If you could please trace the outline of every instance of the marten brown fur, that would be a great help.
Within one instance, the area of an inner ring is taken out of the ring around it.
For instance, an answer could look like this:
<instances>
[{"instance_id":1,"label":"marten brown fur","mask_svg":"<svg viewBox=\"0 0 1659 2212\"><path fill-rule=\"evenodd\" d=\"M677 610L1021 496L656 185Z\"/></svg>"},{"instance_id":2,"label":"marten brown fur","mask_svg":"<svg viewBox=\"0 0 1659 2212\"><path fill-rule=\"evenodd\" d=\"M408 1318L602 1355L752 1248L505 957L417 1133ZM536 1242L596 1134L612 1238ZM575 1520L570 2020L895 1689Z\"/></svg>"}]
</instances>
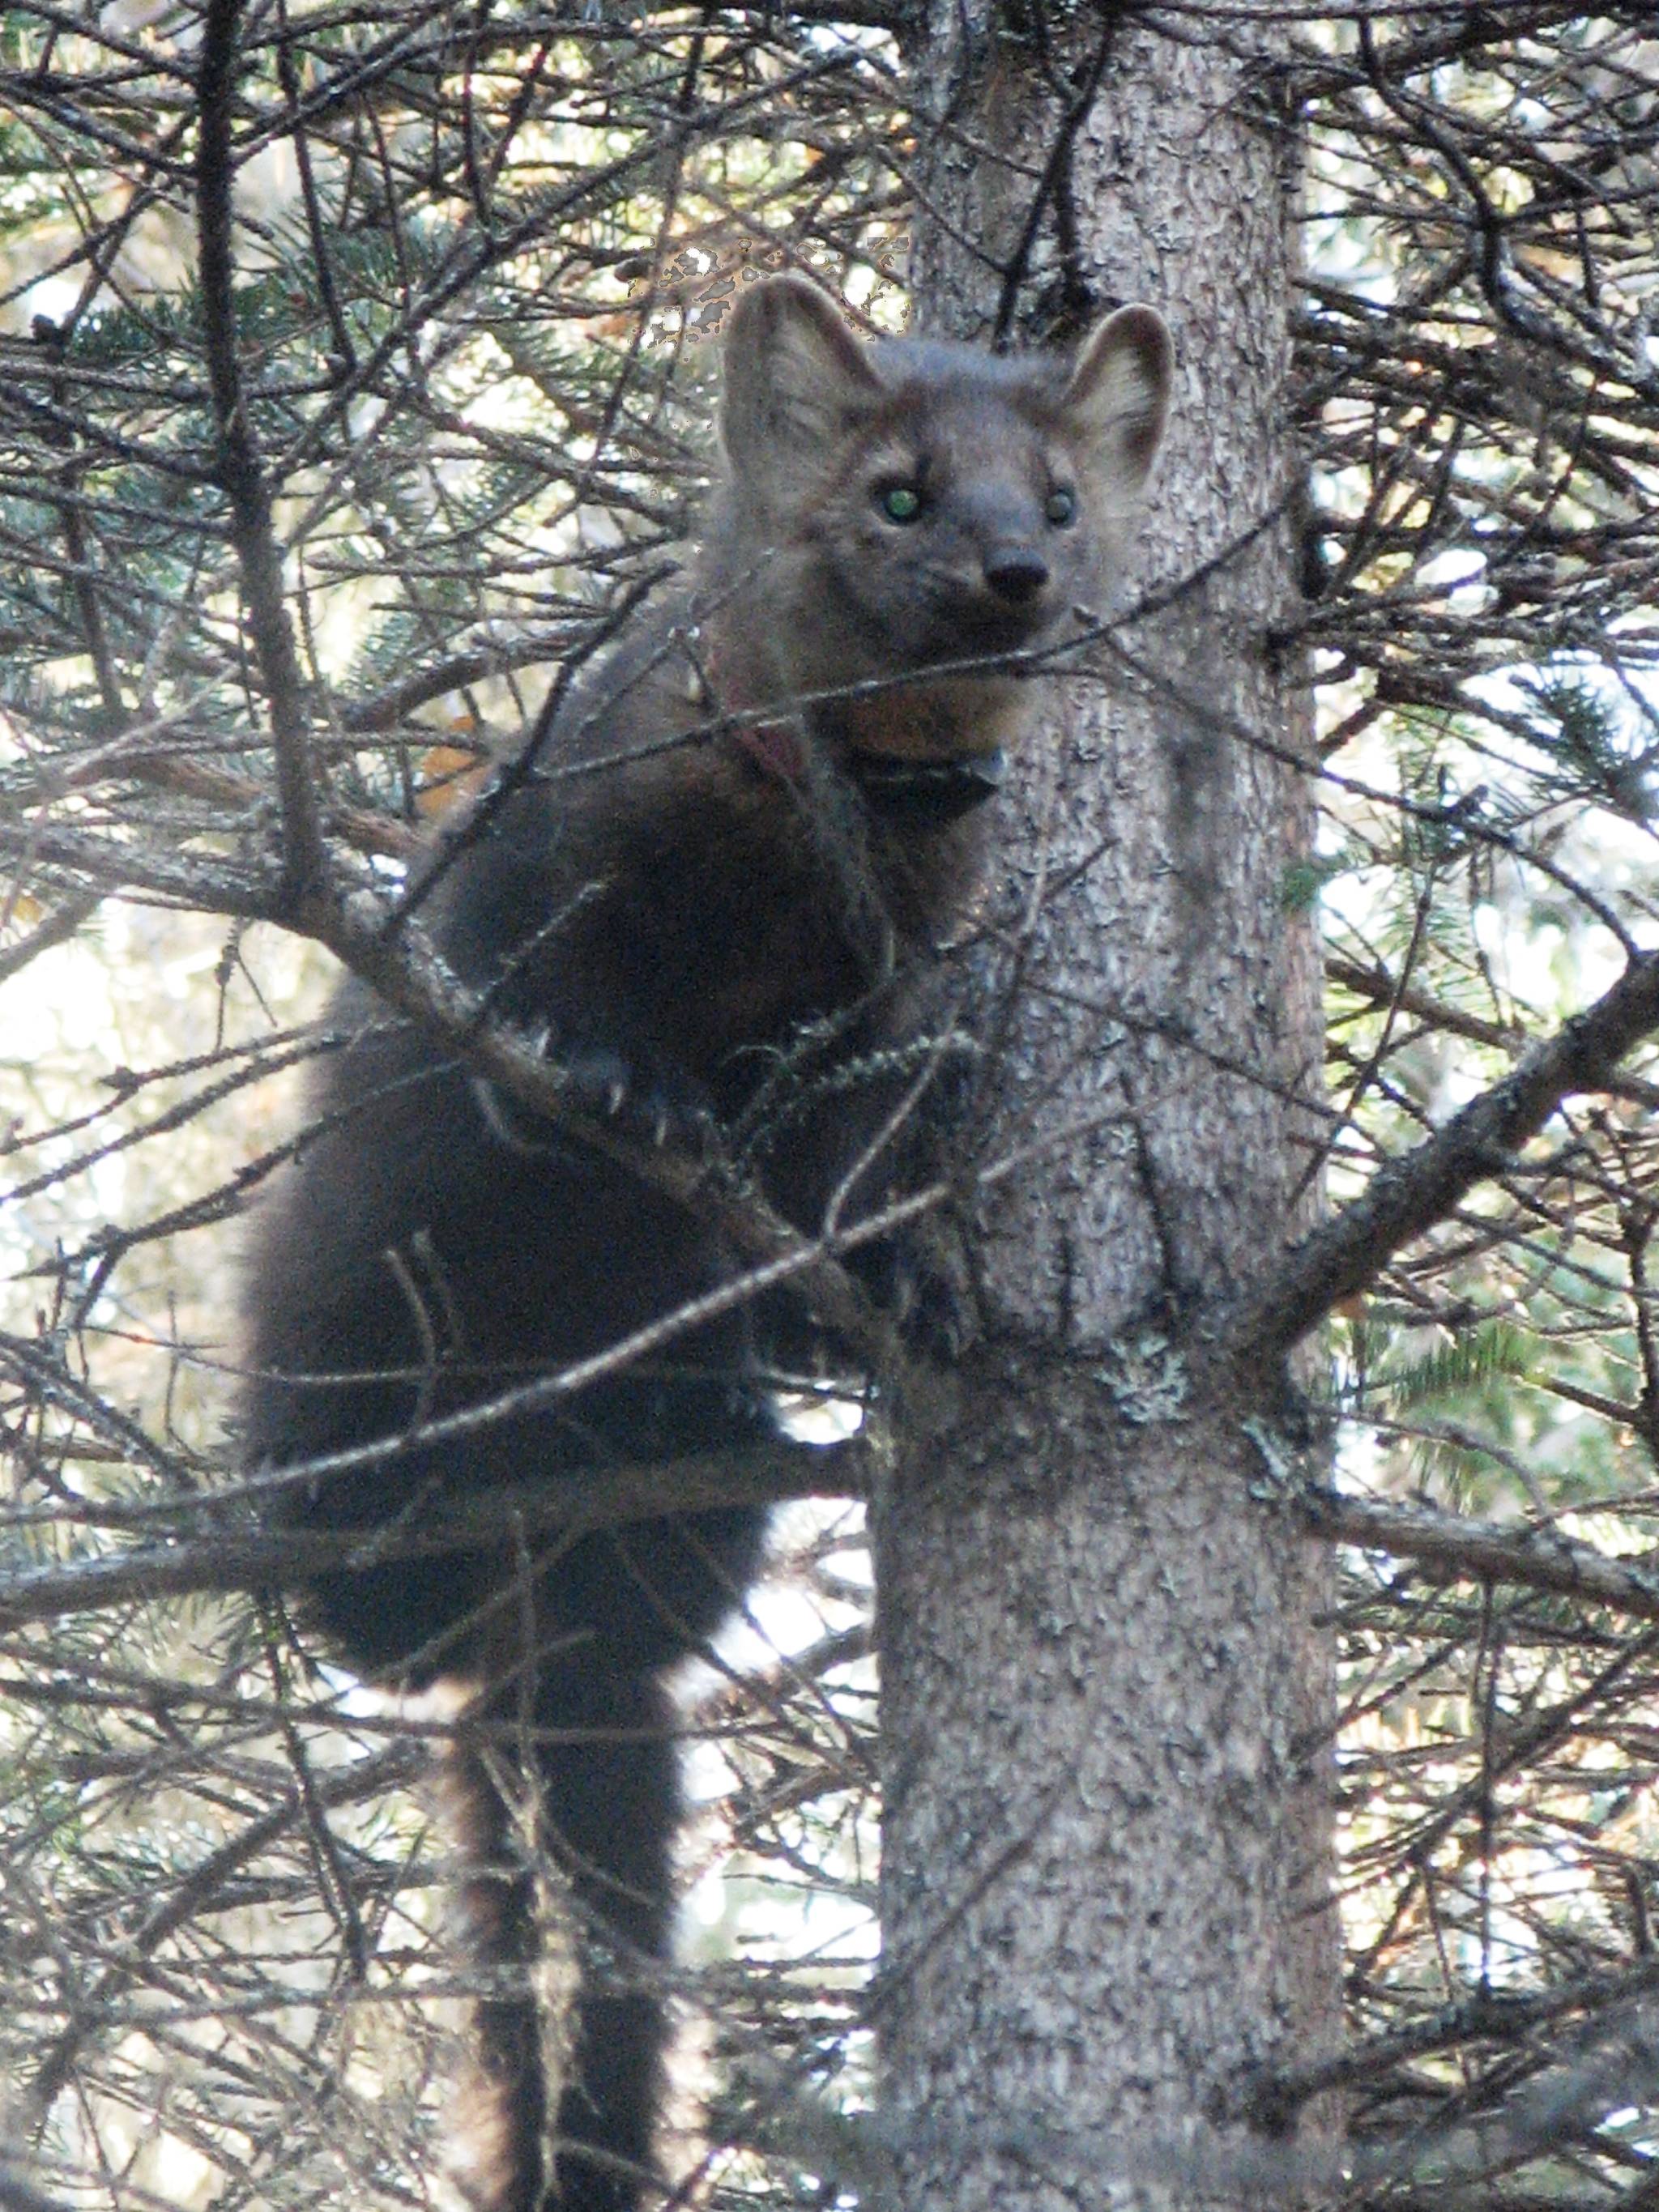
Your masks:
<instances>
[{"instance_id":1,"label":"marten brown fur","mask_svg":"<svg viewBox=\"0 0 1659 2212\"><path fill-rule=\"evenodd\" d=\"M1005 669L926 672L1061 641L1098 594L1161 433L1170 372L1168 336L1152 310L1123 308L1071 357L1001 358L963 345L860 341L817 289L783 276L743 298L726 344L721 485L693 591L635 622L610 659L572 687L545 743L439 846L419 914L447 962L631 1129L738 1133L748 1173L781 1215L810 1231L900 1095L868 1073L916 1031L933 951L975 886L998 749L1018 738L1032 688ZM252 1376L242 1407L248 1464L265 1470L385 1440L379 1461L284 1489L286 1518L310 1528L373 1528L418 1505L526 1479L573 1484L605 1465L743 1447L769 1421L757 1317L732 1310L556 1406L503 1418L459 1441L428 1438L422 1425L596 1353L732 1279L738 1263L705 1223L562 1126L538 1119L349 981L331 1019L355 1040L334 1055L313 1100L319 1126L257 1227L246 1296ZM472 1875L471 1936L492 1983L477 2008L482 2069L496 2124L476 2197L491 2212L632 2212L650 2191L680 1790L666 1672L715 1632L757 1569L763 1516L732 1509L665 1517L534 1551L514 1540L318 1576L307 1603L333 1650L368 1677L413 1686L449 1677L476 1689L478 1728L451 1761ZM582 1986L551 2089L533 1989L539 1922L532 1838L556 1861L581 1919Z\"/></svg>"}]
</instances>

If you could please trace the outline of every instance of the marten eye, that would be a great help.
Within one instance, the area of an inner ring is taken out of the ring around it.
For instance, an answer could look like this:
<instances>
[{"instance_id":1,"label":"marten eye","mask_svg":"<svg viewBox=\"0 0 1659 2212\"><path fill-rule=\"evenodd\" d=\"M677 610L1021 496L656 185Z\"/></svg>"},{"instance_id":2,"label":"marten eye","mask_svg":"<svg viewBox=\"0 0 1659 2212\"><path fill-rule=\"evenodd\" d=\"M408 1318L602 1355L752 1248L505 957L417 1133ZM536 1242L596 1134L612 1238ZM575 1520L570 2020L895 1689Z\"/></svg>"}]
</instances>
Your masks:
<instances>
[{"instance_id":1,"label":"marten eye","mask_svg":"<svg viewBox=\"0 0 1659 2212\"><path fill-rule=\"evenodd\" d=\"M1077 503L1074 493L1061 487L1050 492L1045 505L1045 515L1049 523L1056 526L1068 526L1074 520L1077 511Z\"/></svg>"},{"instance_id":2,"label":"marten eye","mask_svg":"<svg viewBox=\"0 0 1659 2212\"><path fill-rule=\"evenodd\" d=\"M903 525L915 521L921 514L923 503L921 494L913 483L897 483L883 487L877 494L878 503L884 515L894 523Z\"/></svg>"}]
</instances>

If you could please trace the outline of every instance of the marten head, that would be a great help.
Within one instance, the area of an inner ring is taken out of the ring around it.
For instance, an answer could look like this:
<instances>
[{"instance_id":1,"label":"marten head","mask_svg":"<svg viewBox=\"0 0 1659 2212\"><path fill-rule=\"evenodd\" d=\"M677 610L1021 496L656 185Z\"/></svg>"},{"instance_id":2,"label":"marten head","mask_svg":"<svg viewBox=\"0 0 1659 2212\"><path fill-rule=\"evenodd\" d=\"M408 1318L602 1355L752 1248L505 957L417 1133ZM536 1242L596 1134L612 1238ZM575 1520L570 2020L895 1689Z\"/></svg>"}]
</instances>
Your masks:
<instances>
[{"instance_id":1,"label":"marten head","mask_svg":"<svg viewBox=\"0 0 1659 2212\"><path fill-rule=\"evenodd\" d=\"M916 758L990 751L1010 736L1024 688L996 667L998 658L1056 642L1076 631L1079 606L1097 607L1164 427L1173 357L1165 324L1149 307L1126 307L1099 323L1073 356L999 356L965 344L859 339L826 295L805 280L784 276L758 285L738 302L727 337L720 428L727 468L719 564L739 596L752 596L752 678L771 696L798 696L971 661L986 662L983 672L907 685L828 718L859 750ZM755 580L746 591L738 574L746 562Z\"/></svg>"}]
</instances>

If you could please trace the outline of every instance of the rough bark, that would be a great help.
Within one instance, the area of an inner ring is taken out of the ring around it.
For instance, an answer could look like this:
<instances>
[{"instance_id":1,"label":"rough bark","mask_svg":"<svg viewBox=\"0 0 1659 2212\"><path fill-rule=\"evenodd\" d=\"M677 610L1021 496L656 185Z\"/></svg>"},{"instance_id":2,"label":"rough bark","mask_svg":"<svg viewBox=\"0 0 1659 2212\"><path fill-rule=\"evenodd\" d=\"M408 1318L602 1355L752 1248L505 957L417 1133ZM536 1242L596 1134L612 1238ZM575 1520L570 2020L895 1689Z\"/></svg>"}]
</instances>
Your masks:
<instances>
[{"instance_id":1,"label":"rough bark","mask_svg":"<svg viewBox=\"0 0 1659 2212\"><path fill-rule=\"evenodd\" d=\"M1316 1079L1319 997L1312 936L1283 895L1310 829L1306 793L1282 765L1228 736L1222 716L1283 739L1298 732L1295 685L1266 641L1294 599L1290 533L1275 522L1129 641L1214 720L1113 678L1067 684L1053 747L1029 755L1006 816L1001 914L1029 928L992 1099L992 1154L1037 1139L1030 1164L997 1186L974 1226L980 1328L949 1424L911 1422L878 1513L886 1814L880 2020L885 2102L906 2212L1103 2203L1219 2207L1295 2197L1300 2149L1262 2143L1244 2120L1250 2070L1328 2050L1335 2036L1324 1560L1273 1496L1271 1426L1283 1417L1283 1378L1206 1359L1212 1319L1256 1283L1306 1218L1307 1096ZM924 137L924 205L914 275L923 320L967 336L994 330L1002 264L1035 234L1025 301L1041 323L1139 298L1164 309L1179 347L1175 418L1149 505L1137 583L1170 586L1210 562L1283 501L1295 461L1285 416L1296 146L1260 60L1079 9L1049 50L982 0L939 0L913 60L948 130ZM1062 163L1049 161L1062 102L1099 81ZM1036 178L1056 183L1039 224L1028 221Z\"/></svg>"}]
</instances>

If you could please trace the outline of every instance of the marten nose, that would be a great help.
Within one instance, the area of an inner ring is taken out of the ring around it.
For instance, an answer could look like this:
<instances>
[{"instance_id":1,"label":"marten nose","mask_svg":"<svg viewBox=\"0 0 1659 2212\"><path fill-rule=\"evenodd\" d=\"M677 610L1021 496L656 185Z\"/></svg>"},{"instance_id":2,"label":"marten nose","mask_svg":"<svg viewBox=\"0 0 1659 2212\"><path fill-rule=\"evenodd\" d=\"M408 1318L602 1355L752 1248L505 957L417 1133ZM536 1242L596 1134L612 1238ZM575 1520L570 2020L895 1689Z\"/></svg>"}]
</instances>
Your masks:
<instances>
[{"instance_id":1,"label":"marten nose","mask_svg":"<svg viewBox=\"0 0 1659 2212\"><path fill-rule=\"evenodd\" d=\"M1025 606L1042 591L1049 579L1048 567L1039 553L1029 546L1008 545L991 548L986 554L983 565L986 581L994 594L1012 606Z\"/></svg>"}]
</instances>

